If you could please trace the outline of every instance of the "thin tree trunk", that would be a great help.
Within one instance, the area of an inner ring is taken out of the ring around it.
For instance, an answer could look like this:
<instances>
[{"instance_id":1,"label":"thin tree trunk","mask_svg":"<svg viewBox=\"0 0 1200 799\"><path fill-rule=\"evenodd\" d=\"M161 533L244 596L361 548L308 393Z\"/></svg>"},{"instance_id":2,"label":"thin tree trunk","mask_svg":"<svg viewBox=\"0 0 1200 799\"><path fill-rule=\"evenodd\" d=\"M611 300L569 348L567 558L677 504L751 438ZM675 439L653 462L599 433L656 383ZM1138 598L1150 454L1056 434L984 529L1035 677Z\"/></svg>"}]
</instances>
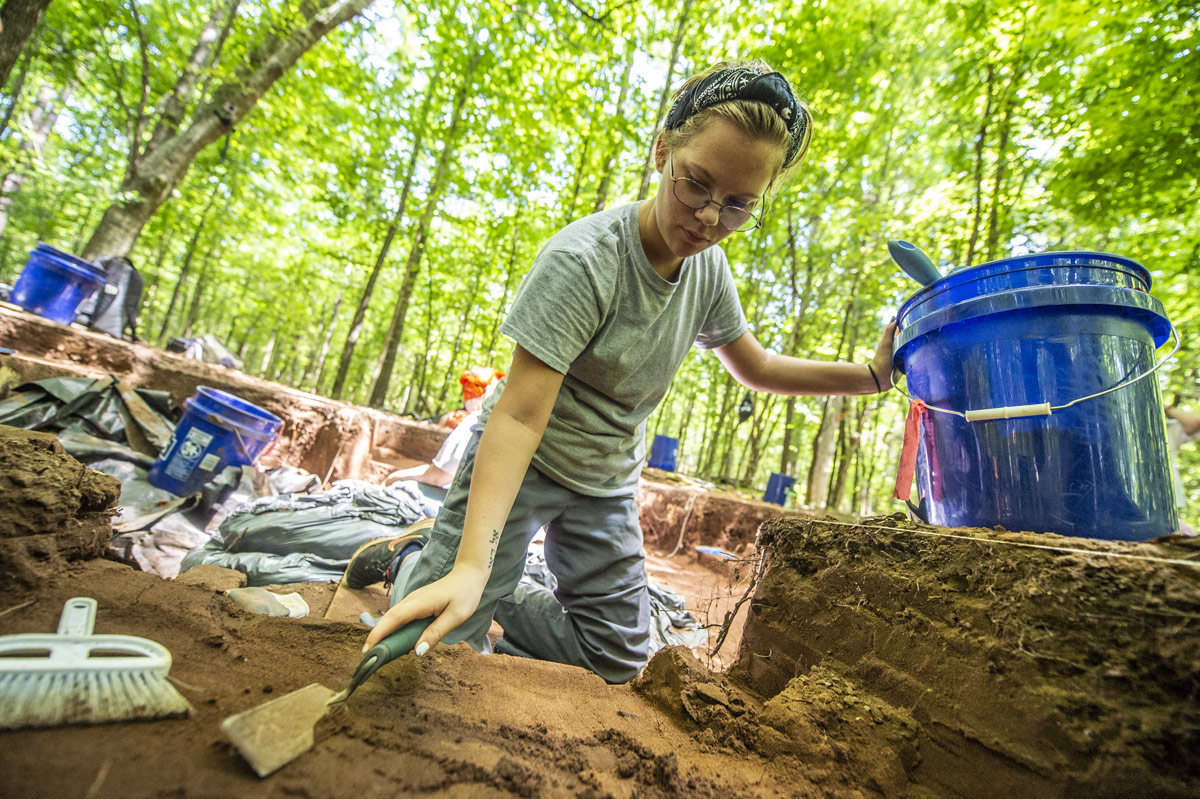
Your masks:
<instances>
[{"instance_id":1,"label":"thin tree trunk","mask_svg":"<svg viewBox=\"0 0 1200 799\"><path fill-rule=\"evenodd\" d=\"M209 276L212 270L212 258L221 243L219 239L210 245L201 262L201 267L188 312L185 318L185 323L182 336L187 337L191 336L194 327L199 319L199 311L204 291L207 285Z\"/></svg>"},{"instance_id":2,"label":"thin tree trunk","mask_svg":"<svg viewBox=\"0 0 1200 799\"><path fill-rule=\"evenodd\" d=\"M997 146L997 161L994 174L986 249L986 260L991 261L999 257L998 249L999 241L999 216L1002 205L1002 200L1008 163L1008 145L1011 129L1011 119L1016 104L1011 94L1006 103L1004 116L1001 122L1000 134Z\"/></svg>"},{"instance_id":3,"label":"thin tree trunk","mask_svg":"<svg viewBox=\"0 0 1200 799\"><path fill-rule=\"evenodd\" d=\"M844 437L840 455L840 461L827 507L838 510L842 504L842 499L850 470L850 466L860 460L860 448L865 417L865 402L849 400L854 406L855 416L853 429L849 429L847 424L843 422L842 429Z\"/></svg>"},{"instance_id":4,"label":"thin tree trunk","mask_svg":"<svg viewBox=\"0 0 1200 799\"><path fill-rule=\"evenodd\" d=\"M416 171L426 129L426 119L440 80L440 71L435 69L424 95L414 128L414 138L412 150L405 171L404 181L398 206L390 221L389 226L353 316L341 354L338 369L330 394L335 398L342 398L353 356L378 279L405 214L412 186L416 178Z\"/></svg>"},{"instance_id":5,"label":"thin tree trunk","mask_svg":"<svg viewBox=\"0 0 1200 799\"><path fill-rule=\"evenodd\" d=\"M974 144L975 160L973 176L972 209L972 224L963 266L972 264L979 237L982 214L982 185L984 169L984 155L986 151L987 133L990 124L993 107L995 72L995 65L989 62L986 83L986 102L979 131Z\"/></svg>"},{"instance_id":6,"label":"thin tree trunk","mask_svg":"<svg viewBox=\"0 0 1200 799\"><path fill-rule=\"evenodd\" d=\"M21 58L21 65L17 77L12 86L6 93L7 101L3 117L0 121L0 138L4 135L16 112L19 100L23 91L28 74L29 67L32 60L34 48L30 47L26 49ZM0 83L1 88L4 83Z\"/></svg>"},{"instance_id":7,"label":"thin tree trunk","mask_svg":"<svg viewBox=\"0 0 1200 799\"><path fill-rule=\"evenodd\" d=\"M472 55L455 99L453 115L444 137L445 143L440 156L436 172L430 186L424 211L413 240L406 266L404 277L390 327L385 338L384 348L378 372L368 403L371 407L382 408L386 397L392 374L416 275L422 259L432 218L437 209L441 188L457 143L458 131L474 73L484 54L481 49Z\"/></svg>"},{"instance_id":8,"label":"thin tree trunk","mask_svg":"<svg viewBox=\"0 0 1200 799\"><path fill-rule=\"evenodd\" d=\"M334 330L340 309L346 295L346 289L344 286L334 305L332 312L329 316L316 364L316 376L310 383L306 373L305 382L316 393L320 393L320 388L332 340Z\"/></svg>"},{"instance_id":9,"label":"thin tree trunk","mask_svg":"<svg viewBox=\"0 0 1200 799\"><path fill-rule=\"evenodd\" d=\"M510 242L510 251L507 265L505 269L505 280L500 301L496 307L496 311L491 328L487 345L485 349L485 361L490 364L492 362L495 349L495 342L499 327L506 311L513 276L516 272L517 237L519 217L522 209L519 206L517 215L512 221L512 232Z\"/></svg>"},{"instance_id":10,"label":"thin tree trunk","mask_svg":"<svg viewBox=\"0 0 1200 799\"><path fill-rule=\"evenodd\" d=\"M843 396L830 396L824 401L821 423L813 445L813 457L810 463L806 488L806 504L812 507L824 506L828 493L830 474L837 441L837 427L840 423L840 419ZM859 269L854 272L842 323L836 357L840 358L851 331L850 322L855 310L857 298L857 287L861 281L864 270Z\"/></svg>"},{"instance_id":11,"label":"thin tree trunk","mask_svg":"<svg viewBox=\"0 0 1200 799\"><path fill-rule=\"evenodd\" d=\"M198 245L199 239L204 230L209 213L215 202L220 183L215 181L207 203L203 210L192 237L186 250L184 262L165 313L159 335L160 344L165 340L172 314L188 275L193 257Z\"/></svg>"},{"instance_id":12,"label":"thin tree trunk","mask_svg":"<svg viewBox=\"0 0 1200 799\"><path fill-rule=\"evenodd\" d=\"M584 137L579 150L579 158L574 175L571 198L565 205L565 210L563 220L563 225L575 219L575 207L579 197L583 176L588 170L588 157L592 136L590 130Z\"/></svg>"},{"instance_id":13,"label":"thin tree trunk","mask_svg":"<svg viewBox=\"0 0 1200 799\"><path fill-rule=\"evenodd\" d=\"M159 126L173 124L166 118L161 118L149 140L158 144L142 151L127 170L117 193L120 199L108 208L83 251L84 258L93 259L108 255L127 255L132 249L144 226L182 180L199 153L224 135L251 111L267 90L328 32L360 13L372 0L309 0L300 7L301 22L289 31L270 35L248 51L247 61L238 69L235 77L218 87L209 99L201 101L188 124L176 132L159 132ZM190 78L186 73L180 77L180 84Z\"/></svg>"},{"instance_id":14,"label":"thin tree trunk","mask_svg":"<svg viewBox=\"0 0 1200 799\"><path fill-rule=\"evenodd\" d=\"M837 433L843 398L840 394L826 398L823 408L821 423L813 445L813 458L810 466L806 488L805 503L811 507L823 507L827 499L830 475L837 439Z\"/></svg>"},{"instance_id":15,"label":"thin tree trunk","mask_svg":"<svg viewBox=\"0 0 1200 799\"><path fill-rule=\"evenodd\" d=\"M604 209L616 167L618 154L621 149L622 139L619 133L617 138L604 162L602 177L597 188L595 201L593 207L593 212L598 212ZM623 119L634 62L634 57L632 49L629 58L625 66L621 81L619 93L614 115L614 119Z\"/></svg>"},{"instance_id":16,"label":"thin tree trunk","mask_svg":"<svg viewBox=\"0 0 1200 799\"><path fill-rule=\"evenodd\" d=\"M424 404L423 401L429 365L429 353L433 350L435 289L432 272L428 272L427 277L427 300L424 331L424 350L425 356L417 359L419 364L416 374L406 387L404 398L400 405L406 412L411 413L417 404Z\"/></svg>"},{"instance_id":17,"label":"thin tree trunk","mask_svg":"<svg viewBox=\"0 0 1200 799\"><path fill-rule=\"evenodd\" d=\"M267 369L273 359L276 344L278 329L273 330L265 348L258 372L259 375L265 378L267 373Z\"/></svg>"},{"instance_id":18,"label":"thin tree trunk","mask_svg":"<svg viewBox=\"0 0 1200 799\"><path fill-rule=\"evenodd\" d=\"M675 70L678 64L680 50L685 34L688 29L688 19L694 0L684 0L683 6L680 12L672 42L672 47L668 63L667 72L655 117L654 132L657 133L664 120L672 94L672 88ZM639 202L648 196L652 173L657 171L655 167L655 148L657 137L653 135L644 165L638 195Z\"/></svg>"}]
</instances>

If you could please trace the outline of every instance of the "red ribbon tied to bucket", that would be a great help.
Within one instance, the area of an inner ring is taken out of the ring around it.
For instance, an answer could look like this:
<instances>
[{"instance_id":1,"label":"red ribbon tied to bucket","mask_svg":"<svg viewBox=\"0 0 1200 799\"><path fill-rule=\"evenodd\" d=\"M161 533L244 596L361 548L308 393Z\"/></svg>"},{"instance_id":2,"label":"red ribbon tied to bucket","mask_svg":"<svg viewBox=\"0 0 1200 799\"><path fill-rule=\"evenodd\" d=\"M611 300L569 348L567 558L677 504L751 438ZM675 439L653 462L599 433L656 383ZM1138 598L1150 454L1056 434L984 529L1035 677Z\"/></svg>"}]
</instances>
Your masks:
<instances>
[{"instance_id":1,"label":"red ribbon tied to bucket","mask_svg":"<svg viewBox=\"0 0 1200 799\"><path fill-rule=\"evenodd\" d=\"M906 500L910 497L918 452L919 436L922 419L927 412L925 403L920 400L915 400L910 403L909 413L907 417L904 437L898 472L893 495L895 499Z\"/></svg>"}]
</instances>

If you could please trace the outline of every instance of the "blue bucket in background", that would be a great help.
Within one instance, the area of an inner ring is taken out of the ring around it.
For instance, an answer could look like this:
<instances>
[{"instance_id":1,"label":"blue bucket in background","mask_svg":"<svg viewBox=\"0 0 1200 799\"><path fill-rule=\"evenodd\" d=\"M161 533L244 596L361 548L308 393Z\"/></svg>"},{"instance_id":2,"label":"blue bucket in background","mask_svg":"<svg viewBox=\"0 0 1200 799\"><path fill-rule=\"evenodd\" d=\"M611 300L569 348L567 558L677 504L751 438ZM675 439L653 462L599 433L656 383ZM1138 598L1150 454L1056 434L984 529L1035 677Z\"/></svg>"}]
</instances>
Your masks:
<instances>
[{"instance_id":1,"label":"blue bucket in background","mask_svg":"<svg viewBox=\"0 0 1200 799\"><path fill-rule=\"evenodd\" d=\"M254 405L226 392L202 386L184 404L185 412L166 447L161 451L147 478L151 484L180 496L185 496L196 492L216 473L228 466L251 466L267 446L274 441L282 425L280 418Z\"/></svg>"},{"instance_id":2,"label":"blue bucket in background","mask_svg":"<svg viewBox=\"0 0 1200 799\"><path fill-rule=\"evenodd\" d=\"M1150 295L1150 274L1138 263L1118 256L1091 252L1058 252L1011 258L955 271L913 295L901 308L893 362L906 376L910 395L930 406L919 427L916 478L919 511L926 521L937 525L994 527L1116 540L1147 540L1175 532L1178 528L1160 389L1154 375L1136 379L1155 368L1156 349L1170 339L1171 327L1160 302ZM1020 415L1038 406L1054 408L1049 415ZM972 420L945 411L972 412Z\"/></svg>"},{"instance_id":3,"label":"blue bucket in background","mask_svg":"<svg viewBox=\"0 0 1200 799\"><path fill-rule=\"evenodd\" d=\"M764 501L784 506L788 490L795 484L795 478L779 473L772 473L769 478L766 489L763 496Z\"/></svg>"},{"instance_id":4,"label":"blue bucket in background","mask_svg":"<svg viewBox=\"0 0 1200 799\"><path fill-rule=\"evenodd\" d=\"M676 463L679 439L662 435L655 435L647 463L648 466L674 472Z\"/></svg>"},{"instance_id":5,"label":"blue bucket in background","mask_svg":"<svg viewBox=\"0 0 1200 799\"><path fill-rule=\"evenodd\" d=\"M89 262L40 242L30 256L10 295L10 301L25 310L64 325L74 322L78 307L105 284L105 275L100 269Z\"/></svg>"}]
</instances>

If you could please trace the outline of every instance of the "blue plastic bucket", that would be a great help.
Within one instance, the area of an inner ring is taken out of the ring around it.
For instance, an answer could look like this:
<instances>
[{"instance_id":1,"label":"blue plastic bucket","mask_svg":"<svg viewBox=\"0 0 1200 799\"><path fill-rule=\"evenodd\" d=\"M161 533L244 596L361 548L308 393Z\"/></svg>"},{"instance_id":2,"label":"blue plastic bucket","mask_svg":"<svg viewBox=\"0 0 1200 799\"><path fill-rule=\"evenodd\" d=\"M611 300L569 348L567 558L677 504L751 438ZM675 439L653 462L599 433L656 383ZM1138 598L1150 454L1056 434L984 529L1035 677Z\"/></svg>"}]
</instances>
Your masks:
<instances>
[{"instance_id":1,"label":"blue plastic bucket","mask_svg":"<svg viewBox=\"0 0 1200 799\"><path fill-rule=\"evenodd\" d=\"M948 526L981 526L1120 540L1146 540L1175 532L1177 524L1160 390L1154 375L1135 379L1155 368L1155 350L1170 338L1171 327L1160 302L1149 295L1150 275L1139 263L1118 256L1089 252L1056 252L1001 260L953 272L912 296L901 308L893 364L906 374L909 394L930 406L920 422L916 474L919 513L930 523ZM1003 415L1043 403L1052 408L1051 414L969 421L948 411L973 412L973 416Z\"/></svg>"},{"instance_id":2,"label":"blue plastic bucket","mask_svg":"<svg viewBox=\"0 0 1200 799\"><path fill-rule=\"evenodd\" d=\"M87 261L40 242L30 256L10 295L10 301L28 311L61 324L72 324L80 305L105 284L104 272Z\"/></svg>"},{"instance_id":3,"label":"blue plastic bucket","mask_svg":"<svg viewBox=\"0 0 1200 799\"><path fill-rule=\"evenodd\" d=\"M651 467L671 471L675 471L679 439L662 435L655 435L647 463Z\"/></svg>"},{"instance_id":4,"label":"blue plastic bucket","mask_svg":"<svg viewBox=\"0 0 1200 799\"><path fill-rule=\"evenodd\" d=\"M159 455L147 478L151 484L180 496L195 493L216 473L230 465L241 466L252 465L267 446L274 441L282 424L280 418L254 405L228 393L202 386L184 404L185 412L167 445Z\"/></svg>"},{"instance_id":5,"label":"blue plastic bucket","mask_svg":"<svg viewBox=\"0 0 1200 799\"><path fill-rule=\"evenodd\" d=\"M788 490L795 484L795 478L779 473L772 473L769 478L766 489L763 496L764 501L784 506Z\"/></svg>"}]
</instances>

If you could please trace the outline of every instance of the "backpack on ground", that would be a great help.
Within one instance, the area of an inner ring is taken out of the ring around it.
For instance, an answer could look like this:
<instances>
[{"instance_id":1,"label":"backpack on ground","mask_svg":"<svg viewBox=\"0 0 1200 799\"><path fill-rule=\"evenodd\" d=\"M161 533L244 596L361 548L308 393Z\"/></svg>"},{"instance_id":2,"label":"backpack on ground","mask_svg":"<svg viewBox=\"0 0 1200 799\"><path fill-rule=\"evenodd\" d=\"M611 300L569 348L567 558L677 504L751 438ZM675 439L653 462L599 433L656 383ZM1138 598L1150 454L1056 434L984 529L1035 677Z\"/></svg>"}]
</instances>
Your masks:
<instances>
[{"instance_id":1,"label":"backpack on ground","mask_svg":"<svg viewBox=\"0 0 1200 799\"><path fill-rule=\"evenodd\" d=\"M88 311L85 306L83 322L91 329L119 338L125 338L125 331L129 331L129 340L137 341L136 327L144 284L143 278L127 257L116 256L100 258L94 264L105 273L105 285L97 295L93 307Z\"/></svg>"}]
</instances>

